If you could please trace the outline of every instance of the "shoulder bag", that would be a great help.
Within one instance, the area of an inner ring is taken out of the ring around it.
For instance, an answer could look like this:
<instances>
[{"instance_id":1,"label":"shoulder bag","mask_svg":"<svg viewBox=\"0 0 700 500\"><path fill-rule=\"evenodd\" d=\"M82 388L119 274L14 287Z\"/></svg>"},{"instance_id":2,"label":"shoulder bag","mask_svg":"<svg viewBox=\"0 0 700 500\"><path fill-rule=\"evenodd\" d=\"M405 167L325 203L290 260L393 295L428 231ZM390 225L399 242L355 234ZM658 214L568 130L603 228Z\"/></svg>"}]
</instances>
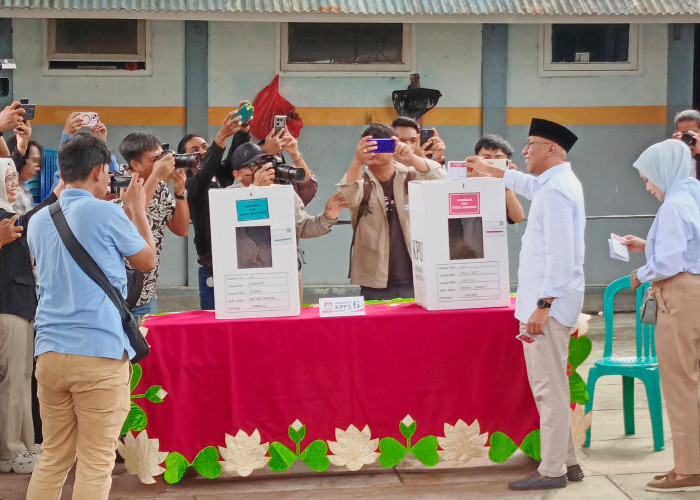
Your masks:
<instances>
[{"instance_id":1,"label":"shoulder bag","mask_svg":"<svg viewBox=\"0 0 700 500\"><path fill-rule=\"evenodd\" d=\"M139 324L129 309L120 292L110 282L102 270L75 237L66 220L58 201L48 206L51 216L61 238L68 251L78 265L96 284L100 286L119 311L124 331L135 354L131 361L136 364L149 354L150 348L139 328Z\"/></svg>"}]
</instances>

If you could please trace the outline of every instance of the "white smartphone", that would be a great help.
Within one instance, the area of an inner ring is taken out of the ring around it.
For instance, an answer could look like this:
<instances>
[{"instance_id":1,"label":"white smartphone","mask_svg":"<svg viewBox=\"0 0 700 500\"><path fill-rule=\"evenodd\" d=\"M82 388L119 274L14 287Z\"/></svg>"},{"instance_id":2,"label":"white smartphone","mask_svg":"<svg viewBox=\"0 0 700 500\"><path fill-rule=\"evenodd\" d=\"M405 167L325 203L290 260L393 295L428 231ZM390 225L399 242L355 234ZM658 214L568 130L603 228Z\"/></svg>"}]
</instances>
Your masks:
<instances>
[{"instance_id":1,"label":"white smartphone","mask_svg":"<svg viewBox=\"0 0 700 500\"><path fill-rule=\"evenodd\" d=\"M509 160L507 159L486 159L484 161L495 167L500 169L504 171L508 170L509 166Z\"/></svg>"},{"instance_id":2,"label":"white smartphone","mask_svg":"<svg viewBox=\"0 0 700 500\"><path fill-rule=\"evenodd\" d=\"M96 126L99 120L98 113L94 112L81 112L80 115L82 119L82 126L90 128Z\"/></svg>"},{"instance_id":3,"label":"white smartphone","mask_svg":"<svg viewBox=\"0 0 700 500\"><path fill-rule=\"evenodd\" d=\"M274 118L274 131L275 135L277 133L284 128L285 128L287 119L286 115L275 115Z\"/></svg>"}]
</instances>

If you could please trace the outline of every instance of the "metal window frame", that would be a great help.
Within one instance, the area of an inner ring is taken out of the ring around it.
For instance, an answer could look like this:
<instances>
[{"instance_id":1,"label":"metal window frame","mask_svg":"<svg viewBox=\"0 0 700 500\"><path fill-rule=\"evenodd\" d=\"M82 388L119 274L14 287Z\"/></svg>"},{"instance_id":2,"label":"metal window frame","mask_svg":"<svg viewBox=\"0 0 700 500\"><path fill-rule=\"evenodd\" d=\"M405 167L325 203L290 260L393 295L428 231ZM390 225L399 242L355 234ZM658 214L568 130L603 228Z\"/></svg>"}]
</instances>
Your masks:
<instances>
[{"instance_id":1,"label":"metal window frame","mask_svg":"<svg viewBox=\"0 0 700 500\"><path fill-rule=\"evenodd\" d=\"M312 74L316 76L328 75L333 76L374 76L402 74L411 74L415 65L415 39L413 25L409 23L401 23L403 27L402 54L403 63L387 64L370 63L364 64L336 64L314 63L288 63L289 54L288 37L288 22L278 23L278 42L280 58L279 62L280 74L292 74L297 75Z\"/></svg>"},{"instance_id":2,"label":"metal window frame","mask_svg":"<svg viewBox=\"0 0 700 500\"><path fill-rule=\"evenodd\" d=\"M56 19L46 19L44 27L45 46L44 59L44 74L90 75L95 74L101 76L126 76L130 75L139 76L151 73L150 54L150 22L145 19L137 19L137 46L138 52L134 54L110 53L64 53L56 52ZM147 69L132 71L93 68L67 69L50 69L49 65L51 61L71 61L78 62L82 61L89 62L95 61L116 62L144 62ZM93 18L85 18L86 22Z\"/></svg>"},{"instance_id":3,"label":"metal window frame","mask_svg":"<svg viewBox=\"0 0 700 500\"><path fill-rule=\"evenodd\" d=\"M594 63L586 62L552 63L552 23L548 24L541 24L539 28L540 54L539 76L639 76L642 71L642 42L640 24L629 24L629 46L628 61L624 62Z\"/></svg>"}]
</instances>

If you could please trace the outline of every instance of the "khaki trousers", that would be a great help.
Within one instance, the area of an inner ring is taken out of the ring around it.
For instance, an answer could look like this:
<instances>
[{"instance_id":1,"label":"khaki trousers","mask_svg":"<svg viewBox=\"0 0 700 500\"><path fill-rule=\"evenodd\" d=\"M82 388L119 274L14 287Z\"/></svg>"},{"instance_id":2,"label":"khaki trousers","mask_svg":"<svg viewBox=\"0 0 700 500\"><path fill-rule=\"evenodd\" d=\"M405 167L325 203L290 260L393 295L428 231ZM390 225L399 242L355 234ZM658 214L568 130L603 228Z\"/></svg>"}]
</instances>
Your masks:
<instances>
[{"instance_id":1,"label":"khaki trousers","mask_svg":"<svg viewBox=\"0 0 700 500\"><path fill-rule=\"evenodd\" d=\"M570 394L568 378L566 373L569 341L571 328L562 325L553 318L549 318L544 329L544 336L531 343L522 343L530 385L540 417L541 462L537 472L547 477L557 477L565 474L568 466L577 464L570 417ZM526 324L520 323L520 333L526 332Z\"/></svg>"},{"instance_id":2,"label":"khaki trousers","mask_svg":"<svg viewBox=\"0 0 700 500\"><path fill-rule=\"evenodd\" d=\"M679 474L700 474L700 410L698 396L700 373L700 275L681 273L656 284L661 289L657 295L657 323L655 331L655 340L661 385L665 400L672 436L675 467L675 472Z\"/></svg>"},{"instance_id":3,"label":"khaki trousers","mask_svg":"<svg viewBox=\"0 0 700 500\"><path fill-rule=\"evenodd\" d=\"M14 458L24 452L34 444L33 423L31 409L31 378L33 366L33 323L17 316L8 314L0 314L0 460L6 460Z\"/></svg>"},{"instance_id":4,"label":"khaki trousers","mask_svg":"<svg viewBox=\"0 0 700 500\"><path fill-rule=\"evenodd\" d=\"M58 500L67 474L77 460L73 500L107 500L110 490L118 436L129 410L130 402L129 380L130 374L130 364L125 355L122 360L47 352L37 358L36 374L44 437L42 453L32 475L27 493L27 500Z\"/></svg>"}]
</instances>

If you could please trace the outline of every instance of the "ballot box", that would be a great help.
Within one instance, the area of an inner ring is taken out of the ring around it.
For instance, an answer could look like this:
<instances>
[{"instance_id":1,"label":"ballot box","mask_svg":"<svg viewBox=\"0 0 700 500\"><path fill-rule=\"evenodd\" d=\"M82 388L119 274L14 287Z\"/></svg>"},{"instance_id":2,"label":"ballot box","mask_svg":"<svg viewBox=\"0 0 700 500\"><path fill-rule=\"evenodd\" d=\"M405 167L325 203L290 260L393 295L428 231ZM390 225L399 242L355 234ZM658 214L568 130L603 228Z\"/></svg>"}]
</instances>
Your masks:
<instances>
[{"instance_id":1,"label":"ballot box","mask_svg":"<svg viewBox=\"0 0 700 500\"><path fill-rule=\"evenodd\" d=\"M409 183L411 243L415 297L416 303L429 310L505 307L509 305L509 281L504 184L502 179L480 177L454 181L413 181Z\"/></svg>"},{"instance_id":2,"label":"ballot box","mask_svg":"<svg viewBox=\"0 0 700 500\"><path fill-rule=\"evenodd\" d=\"M274 185L264 187L252 186L209 190L215 306L216 319L254 318L290 316L299 315L300 311L293 190L290 185Z\"/></svg>"}]
</instances>

